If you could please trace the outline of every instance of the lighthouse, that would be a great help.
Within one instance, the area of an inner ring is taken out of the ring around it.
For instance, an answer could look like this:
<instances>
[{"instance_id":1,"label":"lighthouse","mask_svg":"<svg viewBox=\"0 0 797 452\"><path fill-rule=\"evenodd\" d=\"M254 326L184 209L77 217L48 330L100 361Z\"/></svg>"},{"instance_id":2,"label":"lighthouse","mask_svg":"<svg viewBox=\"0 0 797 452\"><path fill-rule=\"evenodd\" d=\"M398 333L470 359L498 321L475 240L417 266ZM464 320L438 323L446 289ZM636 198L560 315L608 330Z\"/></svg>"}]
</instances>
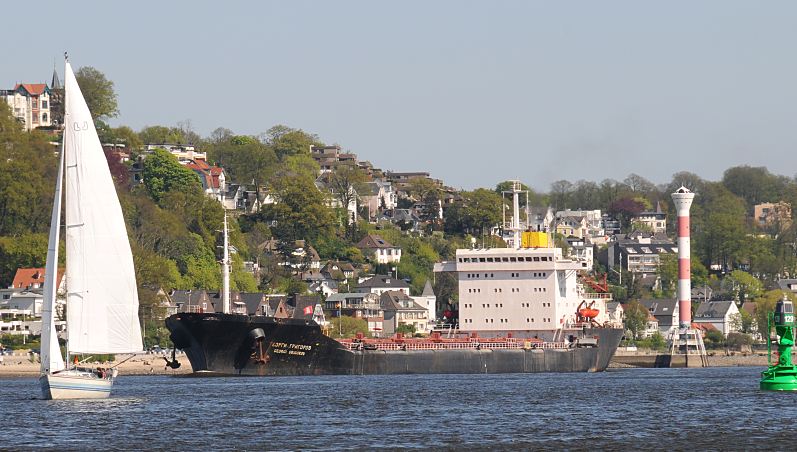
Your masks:
<instances>
[{"instance_id":1,"label":"lighthouse","mask_svg":"<svg viewBox=\"0 0 797 452\"><path fill-rule=\"evenodd\" d=\"M679 308L679 328L673 331L670 341L671 347L671 355L670 366L673 366L672 355L683 355L683 363L684 367L697 366L708 366L708 360L701 334L691 327L691 277L690 210L695 194L682 185L676 192L671 194L677 213L678 278L677 297ZM689 360L689 355L698 355L699 360Z\"/></svg>"},{"instance_id":2,"label":"lighthouse","mask_svg":"<svg viewBox=\"0 0 797 452\"><path fill-rule=\"evenodd\" d=\"M687 329L691 328L691 262L690 239L690 210L695 194L682 185L676 192L671 195L675 205L677 213L677 227L678 235L677 239L678 253L678 281L677 294L679 305L679 325L681 329Z\"/></svg>"}]
</instances>

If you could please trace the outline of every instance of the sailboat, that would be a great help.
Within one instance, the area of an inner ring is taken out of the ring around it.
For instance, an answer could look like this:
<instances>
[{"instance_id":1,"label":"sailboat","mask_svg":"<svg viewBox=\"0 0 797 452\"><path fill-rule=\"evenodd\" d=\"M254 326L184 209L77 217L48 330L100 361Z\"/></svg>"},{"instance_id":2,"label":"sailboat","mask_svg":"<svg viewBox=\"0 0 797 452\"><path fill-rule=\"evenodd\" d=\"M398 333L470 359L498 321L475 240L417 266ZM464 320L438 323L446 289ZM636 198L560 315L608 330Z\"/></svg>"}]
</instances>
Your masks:
<instances>
[{"instance_id":1,"label":"sailboat","mask_svg":"<svg viewBox=\"0 0 797 452\"><path fill-rule=\"evenodd\" d=\"M93 369L80 366L76 358L73 364L70 359L79 355L137 353L143 349L138 313L138 296L131 250L121 208L107 162L90 113L67 58L65 64L65 102L64 129L49 236L42 315L41 360L40 383L44 399L108 398L117 375L116 369ZM62 190L65 202L66 278L66 318L67 344L65 356L61 352L55 327L58 259Z\"/></svg>"}]
</instances>

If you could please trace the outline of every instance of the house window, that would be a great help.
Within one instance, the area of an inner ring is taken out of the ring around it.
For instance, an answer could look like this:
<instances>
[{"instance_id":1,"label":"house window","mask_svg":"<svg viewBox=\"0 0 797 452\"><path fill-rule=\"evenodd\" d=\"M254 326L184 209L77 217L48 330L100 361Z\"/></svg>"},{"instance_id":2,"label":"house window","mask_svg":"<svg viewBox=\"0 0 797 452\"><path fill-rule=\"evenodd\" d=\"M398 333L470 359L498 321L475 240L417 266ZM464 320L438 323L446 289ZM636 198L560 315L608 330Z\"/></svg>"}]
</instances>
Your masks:
<instances>
[{"instance_id":1,"label":"house window","mask_svg":"<svg viewBox=\"0 0 797 452\"><path fill-rule=\"evenodd\" d=\"M45 123L48 121L48 117L47 113L43 113L42 116L42 122L46 122Z\"/></svg>"},{"instance_id":2,"label":"house window","mask_svg":"<svg viewBox=\"0 0 797 452\"><path fill-rule=\"evenodd\" d=\"M32 108L36 109L37 107L38 109L38 101L35 99L33 99L32 102Z\"/></svg>"},{"instance_id":3,"label":"house window","mask_svg":"<svg viewBox=\"0 0 797 452\"><path fill-rule=\"evenodd\" d=\"M48 101L46 100L42 100L41 103L41 108L43 109L47 109L48 107Z\"/></svg>"}]
</instances>

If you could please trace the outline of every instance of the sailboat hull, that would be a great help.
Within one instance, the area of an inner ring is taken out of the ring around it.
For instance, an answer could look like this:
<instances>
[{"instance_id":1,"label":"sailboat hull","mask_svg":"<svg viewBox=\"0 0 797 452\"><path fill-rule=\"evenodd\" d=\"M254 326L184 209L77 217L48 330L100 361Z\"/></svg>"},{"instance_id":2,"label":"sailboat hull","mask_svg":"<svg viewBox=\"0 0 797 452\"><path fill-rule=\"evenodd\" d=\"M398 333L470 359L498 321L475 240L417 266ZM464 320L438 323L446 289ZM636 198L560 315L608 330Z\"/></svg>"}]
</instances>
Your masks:
<instances>
[{"instance_id":1,"label":"sailboat hull","mask_svg":"<svg viewBox=\"0 0 797 452\"><path fill-rule=\"evenodd\" d=\"M57 374L46 374L40 377L40 381L43 397L48 400L77 399L104 399L109 397L112 389L113 382L113 378L101 378L90 372L72 371L64 371Z\"/></svg>"}]
</instances>

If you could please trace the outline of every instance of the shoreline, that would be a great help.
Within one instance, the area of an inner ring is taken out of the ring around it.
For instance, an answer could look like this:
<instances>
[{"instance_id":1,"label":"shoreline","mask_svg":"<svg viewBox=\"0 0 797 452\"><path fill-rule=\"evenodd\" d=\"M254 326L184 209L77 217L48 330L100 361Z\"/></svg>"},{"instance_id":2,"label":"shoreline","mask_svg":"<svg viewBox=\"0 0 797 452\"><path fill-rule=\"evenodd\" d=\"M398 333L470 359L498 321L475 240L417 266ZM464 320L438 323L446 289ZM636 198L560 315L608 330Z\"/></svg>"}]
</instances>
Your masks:
<instances>
[{"instance_id":1,"label":"shoreline","mask_svg":"<svg viewBox=\"0 0 797 452\"><path fill-rule=\"evenodd\" d=\"M175 357L181 365L179 369L173 369L165 367L164 355L139 355L125 361L120 359L110 363L85 362L81 365L89 367L117 367L120 376L134 376L151 375L155 376L172 375L187 375L193 372L188 360L184 355ZM0 379L7 378L38 378L40 374L40 365L38 361L33 362L28 355L18 355L14 356L3 356L3 362L0 366Z\"/></svg>"},{"instance_id":2,"label":"shoreline","mask_svg":"<svg viewBox=\"0 0 797 452\"><path fill-rule=\"evenodd\" d=\"M186 376L194 373L187 358L183 355L175 357L182 366L178 369L173 369L166 367L163 355L140 355L123 362L119 360L109 363L84 363L89 367L118 367L120 376ZM40 373L40 366L38 362L32 362L29 356L23 355L4 356L3 362L0 366L0 379L9 378L38 378ZM746 354L736 353L731 355L710 353L708 357L710 367L757 367L766 368L768 364L766 354ZM636 366L619 362L613 358L607 369L621 369L649 366ZM655 353L642 351L638 352L619 352L614 357L642 356L655 355Z\"/></svg>"}]
</instances>

